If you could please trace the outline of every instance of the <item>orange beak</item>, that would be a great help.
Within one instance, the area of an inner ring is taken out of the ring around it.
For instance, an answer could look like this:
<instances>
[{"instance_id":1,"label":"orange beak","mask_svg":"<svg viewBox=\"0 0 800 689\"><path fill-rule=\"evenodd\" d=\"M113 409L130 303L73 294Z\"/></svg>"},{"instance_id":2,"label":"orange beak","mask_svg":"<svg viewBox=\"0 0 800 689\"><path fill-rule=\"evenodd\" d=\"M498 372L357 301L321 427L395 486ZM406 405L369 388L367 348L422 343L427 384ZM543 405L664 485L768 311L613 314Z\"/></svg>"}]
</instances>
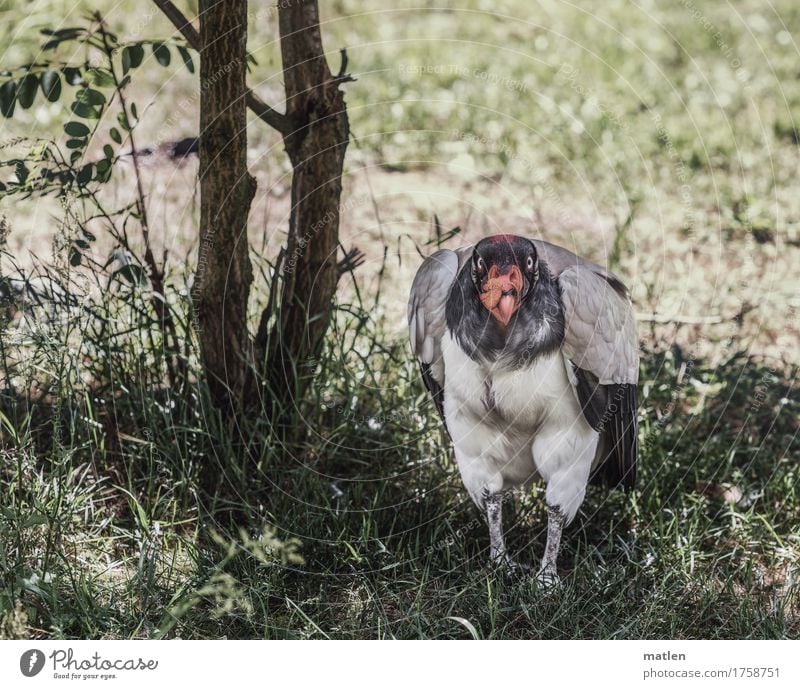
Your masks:
<instances>
[{"instance_id":1,"label":"orange beak","mask_svg":"<svg viewBox=\"0 0 800 689\"><path fill-rule=\"evenodd\" d=\"M511 265L507 272L501 273L495 265L490 268L488 278L485 283L480 298L483 305L505 328L514 314L520 308L523 279L519 268L515 265Z\"/></svg>"}]
</instances>

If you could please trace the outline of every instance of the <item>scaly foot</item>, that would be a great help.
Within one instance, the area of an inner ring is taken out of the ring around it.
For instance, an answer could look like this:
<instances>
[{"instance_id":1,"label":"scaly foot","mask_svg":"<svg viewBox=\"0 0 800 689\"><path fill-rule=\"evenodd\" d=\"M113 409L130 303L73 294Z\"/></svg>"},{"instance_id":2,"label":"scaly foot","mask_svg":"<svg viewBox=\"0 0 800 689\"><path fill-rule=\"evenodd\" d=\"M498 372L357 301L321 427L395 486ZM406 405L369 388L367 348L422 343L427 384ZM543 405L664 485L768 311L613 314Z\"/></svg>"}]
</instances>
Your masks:
<instances>
[{"instance_id":1,"label":"scaly foot","mask_svg":"<svg viewBox=\"0 0 800 689\"><path fill-rule=\"evenodd\" d=\"M491 556L490 563L493 567L500 570L507 575L518 576L531 572L531 567L527 565L520 563L513 559L505 553L493 555Z\"/></svg>"},{"instance_id":2,"label":"scaly foot","mask_svg":"<svg viewBox=\"0 0 800 689\"><path fill-rule=\"evenodd\" d=\"M535 580L538 588L545 592L549 592L557 588L560 583L560 579L554 566L542 567L536 576Z\"/></svg>"}]
</instances>

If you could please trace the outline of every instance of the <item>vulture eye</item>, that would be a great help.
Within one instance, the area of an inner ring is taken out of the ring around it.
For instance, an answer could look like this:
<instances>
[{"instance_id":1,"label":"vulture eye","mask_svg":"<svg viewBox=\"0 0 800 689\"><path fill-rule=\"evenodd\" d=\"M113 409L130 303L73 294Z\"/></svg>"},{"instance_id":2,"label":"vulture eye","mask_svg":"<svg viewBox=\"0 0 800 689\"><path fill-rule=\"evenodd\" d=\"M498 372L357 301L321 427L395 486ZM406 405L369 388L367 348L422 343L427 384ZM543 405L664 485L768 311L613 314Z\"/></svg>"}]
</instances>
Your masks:
<instances>
[{"instance_id":1,"label":"vulture eye","mask_svg":"<svg viewBox=\"0 0 800 689\"><path fill-rule=\"evenodd\" d=\"M534 265L534 260L533 256L528 256L526 263L526 268L528 272L533 271Z\"/></svg>"},{"instance_id":2,"label":"vulture eye","mask_svg":"<svg viewBox=\"0 0 800 689\"><path fill-rule=\"evenodd\" d=\"M485 263L482 257L478 256L476 262L476 269L478 273L479 274L483 274L485 272L486 268Z\"/></svg>"}]
</instances>

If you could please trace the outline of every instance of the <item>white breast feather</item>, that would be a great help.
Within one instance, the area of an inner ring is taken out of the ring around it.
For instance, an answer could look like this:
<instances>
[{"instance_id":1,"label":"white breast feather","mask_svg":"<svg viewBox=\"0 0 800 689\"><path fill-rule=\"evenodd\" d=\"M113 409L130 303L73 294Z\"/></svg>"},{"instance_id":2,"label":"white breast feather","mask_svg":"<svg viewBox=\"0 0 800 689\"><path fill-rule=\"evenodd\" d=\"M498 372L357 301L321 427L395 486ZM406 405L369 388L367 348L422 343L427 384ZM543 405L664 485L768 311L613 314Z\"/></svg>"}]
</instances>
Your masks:
<instances>
[{"instance_id":1,"label":"white breast feather","mask_svg":"<svg viewBox=\"0 0 800 689\"><path fill-rule=\"evenodd\" d=\"M480 504L482 490L498 491L520 486L539 476L548 480L567 470L577 483L585 483L596 448L598 435L586 422L569 378L564 358L559 351L537 358L528 368L508 371L496 365L481 365L471 359L447 332L441 341L445 368L445 416L463 481L474 500ZM562 501L571 519L579 503L571 496L576 492L570 487ZM484 400L488 382L493 395L495 408L488 408ZM537 449L537 457L533 453L534 443ZM587 466L573 467L576 462Z\"/></svg>"}]
</instances>

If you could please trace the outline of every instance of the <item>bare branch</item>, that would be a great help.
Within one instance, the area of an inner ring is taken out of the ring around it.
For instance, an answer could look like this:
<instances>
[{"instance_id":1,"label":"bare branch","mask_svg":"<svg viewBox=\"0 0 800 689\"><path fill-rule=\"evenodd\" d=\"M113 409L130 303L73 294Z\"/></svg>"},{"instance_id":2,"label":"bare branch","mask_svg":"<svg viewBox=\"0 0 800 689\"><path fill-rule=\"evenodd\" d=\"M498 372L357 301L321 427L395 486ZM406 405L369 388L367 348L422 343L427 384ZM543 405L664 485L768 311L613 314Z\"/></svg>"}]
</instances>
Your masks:
<instances>
[{"instance_id":1,"label":"bare branch","mask_svg":"<svg viewBox=\"0 0 800 689\"><path fill-rule=\"evenodd\" d=\"M341 48L340 51L341 62L339 71L335 78L336 83L343 83L356 81L356 78L347 73L348 57L345 48Z\"/></svg>"},{"instance_id":2,"label":"bare branch","mask_svg":"<svg viewBox=\"0 0 800 689\"><path fill-rule=\"evenodd\" d=\"M247 107L262 120L282 134L284 135L292 132L292 127L289 118L285 115L275 110L262 100L248 87L245 98Z\"/></svg>"},{"instance_id":3,"label":"bare branch","mask_svg":"<svg viewBox=\"0 0 800 689\"><path fill-rule=\"evenodd\" d=\"M722 316L699 316L678 314L674 315L656 314L657 313L647 314L636 314L636 320L639 321L664 324L676 323L685 324L718 324L727 321Z\"/></svg>"},{"instance_id":4,"label":"bare branch","mask_svg":"<svg viewBox=\"0 0 800 689\"><path fill-rule=\"evenodd\" d=\"M346 251L343 259L337 263L337 268L339 277L349 272L352 273L357 268L364 264L366 256L359 248L354 247L347 251Z\"/></svg>"},{"instance_id":5,"label":"bare branch","mask_svg":"<svg viewBox=\"0 0 800 689\"><path fill-rule=\"evenodd\" d=\"M193 49L200 52L200 38L199 33L192 23L175 5L171 0L153 0L154 4L160 9L182 35ZM264 102L248 87L245 98L247 107L262 120L282 134L288 134L291 130L289 118L275 110Z\"/></svg>"},{"instance_id":6,"label":"bare branch","mask_svg":"<svg viewBox=\"0 0 800 689\"><path fill-rule=\"evenodd\" d=\"M196 51L200 52L200 38L199 33L194 26L170 0L152 0L156 4L167 17L184 37L190 46Z\"/></svg>"}]
</instances>

